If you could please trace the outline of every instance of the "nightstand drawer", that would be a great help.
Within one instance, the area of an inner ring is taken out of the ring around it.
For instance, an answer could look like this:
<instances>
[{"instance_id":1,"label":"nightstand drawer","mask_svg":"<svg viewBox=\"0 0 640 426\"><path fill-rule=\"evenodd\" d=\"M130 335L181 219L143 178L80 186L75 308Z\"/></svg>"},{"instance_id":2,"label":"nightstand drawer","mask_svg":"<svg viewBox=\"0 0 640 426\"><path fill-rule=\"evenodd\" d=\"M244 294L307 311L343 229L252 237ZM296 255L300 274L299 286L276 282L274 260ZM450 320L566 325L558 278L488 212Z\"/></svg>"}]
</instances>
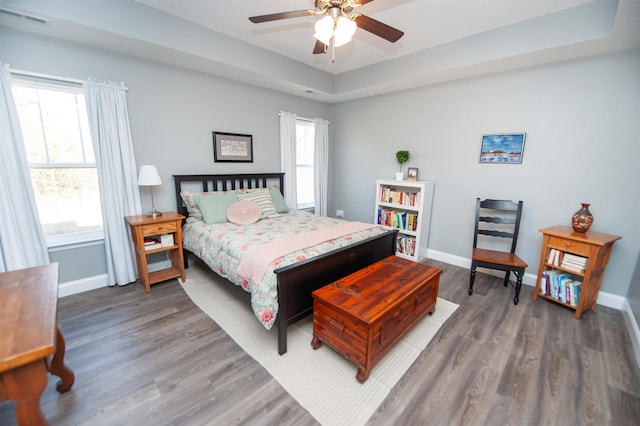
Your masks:
<instances>
[{"instance_id":1,"label":"nightstand drawer","mask_svg":"<svg viewBox=\"0 0 640 426\"><path fill-rule=\"evenodd\" d=\"M142 230L143 236L160 235L158 234L172 233L177 231L177 224L176 220L171 222L166 222L154 224L144 225L142 226Z\"/></svg>"},{"instance_id":2,"label":"nightstand drawer","mask_svg":"<svg viewBox=\"0 0 640 426\"><path fill-rule=\"evenodd\" d=\"M592 245L588 244L570 240L553 236L550 236L548 246L551 247L575 254L585 256L589 256Z\"/></svg>"}]
</instances>

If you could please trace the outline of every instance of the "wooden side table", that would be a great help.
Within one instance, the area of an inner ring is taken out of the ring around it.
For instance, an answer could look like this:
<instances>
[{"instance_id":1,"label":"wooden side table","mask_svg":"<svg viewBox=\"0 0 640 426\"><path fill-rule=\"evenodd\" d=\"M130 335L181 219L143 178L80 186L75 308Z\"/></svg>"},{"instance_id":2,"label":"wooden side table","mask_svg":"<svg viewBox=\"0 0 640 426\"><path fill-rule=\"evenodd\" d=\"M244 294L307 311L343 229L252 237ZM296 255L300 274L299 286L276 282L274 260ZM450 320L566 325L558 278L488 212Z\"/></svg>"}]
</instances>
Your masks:
<instances>
[{"instance_id":1,"label":"wooden side table","mask_svg":"<svg viewBox=\"0 0 640 426\"><path fill-rule=\"evenodd\" d=\"M17 422L21 425L44 425L48 424L40 408L39 400L47 384L47 371L61 378L56 388L61 393L68 392L75 381L74 373L64 364L65 342L57 324L58 263L53 264L0 273L0 335L2 339L0 346L0 402L6 399L15 400Z\"/></svg>"},{"instance_id":2,"label":"wooden side table","mask_svg":"<svg viewBox=\"0 0 640 426\"><path fill-rule=\"evenodd\" d=\"M539 230L543 235L540 263L536 285L533 295L534 302L540 296L576 310L574 318L579 319L585 310L590 310L595 308L600 286L603 278L605 267L608 262L613 244L622 237L598 232L588 231L584 233L574 232L571 227L559 225ZM580 282L582 287L577 304L570 303L560 300L552 295L540 294L544 271L555 271L566 274ZM564 265L561 260L567 254L579 256L585 259L585 265L584 270L577 270ZM558 261L550 261L550 250L558 251Z\"/></svg>"},{"instance_id":3,"label":"wooden side table","mask_svg":"<svg viewBox=\"0 0 640 426\"><path fill-rule=\"evenodd\" d=\"M150 285L171 279L181 277L182 283L186 281L183 255L182 232L181 224L184 216L174 212L165 212L155 218L145 215L129 216L125 217L131 228L131 234L136 254L139 281L145 285L146 292L150 293ZM171 267L153 272L148 272L147 254L170 251ZM159 237L163 235L172 235L174 244L147 250L144 243L145 237Z\"/></svg>"}]
</instances>

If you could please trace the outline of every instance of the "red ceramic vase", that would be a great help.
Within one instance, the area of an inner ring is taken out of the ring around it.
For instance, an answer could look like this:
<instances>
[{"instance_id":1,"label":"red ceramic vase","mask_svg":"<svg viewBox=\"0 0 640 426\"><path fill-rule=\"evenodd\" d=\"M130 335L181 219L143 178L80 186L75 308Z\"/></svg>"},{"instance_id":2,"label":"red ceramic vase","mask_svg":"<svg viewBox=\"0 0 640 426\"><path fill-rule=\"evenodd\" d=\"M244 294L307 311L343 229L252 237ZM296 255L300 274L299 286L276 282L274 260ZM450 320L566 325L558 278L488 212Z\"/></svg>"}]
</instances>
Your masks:
<instances>
[{"instance_id":1,"label":"red ceramic vase","mask_svg":"<svg viewBox=\"0 0 640 426\"><path fill-rule=\"evenodd\" d=\"M572 226L574 231L584 233L589 229L592 224L593 220L593 216L589 210L590 204L586 203L581 203L581 208L573 214L572 219Z\"/></svg>"}]
</instances>

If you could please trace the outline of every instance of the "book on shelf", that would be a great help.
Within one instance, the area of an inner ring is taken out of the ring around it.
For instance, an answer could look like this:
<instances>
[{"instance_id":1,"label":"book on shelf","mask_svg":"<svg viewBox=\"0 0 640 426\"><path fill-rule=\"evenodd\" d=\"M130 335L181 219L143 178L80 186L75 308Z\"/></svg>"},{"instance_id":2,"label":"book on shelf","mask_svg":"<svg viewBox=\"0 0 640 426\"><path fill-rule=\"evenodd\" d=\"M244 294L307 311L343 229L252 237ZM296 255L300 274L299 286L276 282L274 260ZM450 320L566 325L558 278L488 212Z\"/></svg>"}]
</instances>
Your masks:
<instances>
[{"instance_id":1,"label":"book on shelf","mask_svg":"<svg viewBox=\"0 0 640 426\"><path fill-rule=\"evenodd\" d=\"M570 260L570 261L584 265L586 265L588 259L585 257L577 255L570 253L564 253L563 259L566 260Z\"/></svg>"},{"instance_id":2,"label":"book on shelf","mask_svg":"<svg viewBox=\"0 0 640 426\"><path fill-rule=\"evenodd\" d=\"M413 237L405 235L400 235L397 240L397 252L411 256L415 256L416 244L416 239Z\"/></svg>"},{"instance_id":3,"label":"book on shelf","mask_svg":"<svg viewBox=\"0 0 640 426\"><path fill-rule=\"evenodd\" d=\"M379 208L377 218L378 216L377 224L399 229L415 231L418 225L418 214L416 213Z\"/></svg>"},{"instance_id":4,"label":"book on shelf","mask_svg":"<svg viewBox=\"0 0 640 426\"><path fill-rule=\"evenodd\" d=\"M544 296L553 298L563 303L565 303L575 307L578 305L582 282L573 278L570 274L556 270L545 270L542 274L540 286L540 294Z\"/></svg>"},{"instance_id":5,"label":"book on shelf","mask_svg":"<svg viewBox=\"0 0 640 426\"><path fill-rule=\"evenodd\" d=\"M144 240L144 246L145 250L149 251L150 250L154 250L162 247L162 243L161 240L155 237L145 237Z\"/></svg>"},{"instance_id":6,"label":"book on shelf","mask_svg":"<svg viewBox=\"0 0 640 426\"><path fill-rule=\"evenodd\" d=\"M587 258L569 253L564 253L562 259L561 266L567 269L574 270L578 272L585 272L587 263Z\"/></svg>"},{"instance_id":7,"label":"book on shelf","mask_svg":"<svg viewBox=\"0 0 640 426\"><path fill-rule=\"evenodd\" d=\"M547 263L556 266L560 266L562 257L563 257L563 253L561 250L553 249L553 248L549 250L549 251L547 259Z\"/></svg>"},{"instance_id":8,"label":"book on shelf","mask_svg":"<svg viewBox=\"0 0 640 426\"><path fill-rule=\"evenodd\" d=\"M571 262L567 262L563 261L560 266L568 270L574 271L578 273L584 273L586 269L586 265L575 264Z\"/></svg>"},{"instance_id":9,"label":"book on shelf","mask_svg":"<svg viewBox=\"0 0 640 426\"><path fill-rule=\"evenodd\" d=\"M419 192L399 191L394 187L382 186L380 193L380 201L386 203L410 206L417 206L419 199Z\"/></svg>"}]
</instances>

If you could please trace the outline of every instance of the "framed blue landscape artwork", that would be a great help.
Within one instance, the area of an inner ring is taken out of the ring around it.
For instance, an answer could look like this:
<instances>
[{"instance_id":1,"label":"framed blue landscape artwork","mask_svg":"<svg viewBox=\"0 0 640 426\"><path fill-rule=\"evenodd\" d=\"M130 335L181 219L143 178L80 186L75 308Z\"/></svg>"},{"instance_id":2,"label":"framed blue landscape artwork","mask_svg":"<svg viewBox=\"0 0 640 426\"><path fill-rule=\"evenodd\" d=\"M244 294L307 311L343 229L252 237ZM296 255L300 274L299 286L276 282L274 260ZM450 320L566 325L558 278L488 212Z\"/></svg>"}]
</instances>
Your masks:
<instances>
[{"instance_id":1,"label":"framed blue landscape artwork","mask_svg":"<svg viewBox=\"0 0 640 426\"><path fill-rule=\"evenodd\" d=\"M483 135L479 163L517 164L521 163L524 147L526 133L513 133L511 134L501 134Z\"/></svg>"}]
</instances>

